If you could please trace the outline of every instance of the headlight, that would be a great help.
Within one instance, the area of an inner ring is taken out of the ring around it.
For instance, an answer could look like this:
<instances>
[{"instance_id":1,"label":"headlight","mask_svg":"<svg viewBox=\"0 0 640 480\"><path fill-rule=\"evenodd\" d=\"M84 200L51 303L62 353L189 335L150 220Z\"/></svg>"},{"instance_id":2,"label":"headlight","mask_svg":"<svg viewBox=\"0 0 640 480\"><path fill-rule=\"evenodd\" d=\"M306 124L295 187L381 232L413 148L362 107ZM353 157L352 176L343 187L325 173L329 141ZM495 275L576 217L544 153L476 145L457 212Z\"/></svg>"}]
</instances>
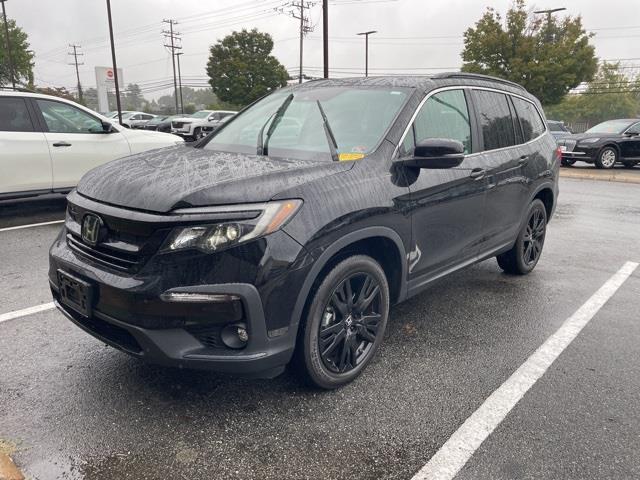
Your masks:
<instances>
[{"instance_id":1,"label":"headlight","mask_svg":"<svg viewBox=\"0 0 640 480\"><path fill-rule=\"evenodd\" d=\"M598 142L601 139L597 137L593 138L589 138L583 139L578 142L580 144L589 144Z\"/></svg>"},{"instance_id":2,"label":"headlight","mask_svg":"<svg viewBox=\"0 0 640 480\"><path fill-rule=\"evenodd\" d=\"M190 215L212 214L216 216L227 215L232 219L235 212L236 216L242 211L245 215L249 212L256 212L253 218L234 221L224 221L216 224L198 225L177 228L173 230L161 248L161 252L168 252L192 249L196 249L206 253L212 253L275 232L288 222L299 209L302 204L302 200L287 200L260 204L236 205L229 207L213 207L180 209L173 213L184 214L186 221Z\"/></svg>"}]
</instances>

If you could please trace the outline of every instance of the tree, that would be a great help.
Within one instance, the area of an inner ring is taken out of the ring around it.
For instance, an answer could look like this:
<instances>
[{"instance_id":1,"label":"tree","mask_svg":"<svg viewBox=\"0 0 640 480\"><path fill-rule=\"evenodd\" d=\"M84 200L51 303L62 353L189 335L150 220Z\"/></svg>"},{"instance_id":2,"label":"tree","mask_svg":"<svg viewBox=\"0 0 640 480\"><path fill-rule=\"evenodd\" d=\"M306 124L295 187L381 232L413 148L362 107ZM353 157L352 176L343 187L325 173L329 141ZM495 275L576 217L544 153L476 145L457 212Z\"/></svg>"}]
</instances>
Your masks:
<instances>
[{"instance_id":1,"label":"tree","mask_svg":"<svg viewBox=\"0 0 640 480\"><path fill-rule=\"evenodd\" d=\"M248 31L243 29L239 32L234 32L215 45L211 46L209 60L207 66L207 71L213 91L221 101L239 105L246 105L275 89L286 85L288 75L284 66L271 54L273 47L273 40L269 34L259 32L255 29Z\"/></svg>"},{"instance_id":2,"label":"tree","mask_svg":"<svg viewBox=\"0 0 640 480\"><path fill-rule=\"evenodd\" d=\"M9 36L11 47L11 57L13 64L13 76L16 82L31 85L33 84L34 53L29 50L28 36L22 29L17 26L15 21L8 19ZM6 45L6 37L4 25L0 25L0 86L11 84L11 77Z\"/></svg>"},{"instance_id":3,"label":"tree","mask_svg":"<svg viewBox=\"0 0 640 480\"><path fill-rule=\"evenodd\" d=\"M516 0L512 8L508 10L504 26L500 14L490 7L477 23L464 33L463 71L493 75L520 83L530 92L539 98L544 105L558 104L569 91L583 82L591 80L597 69L597 60L594 47L588 42L592 35L583 30L581 17L566 17L559 21L553 16L549 22L546 17L532 16L526 11L525 0Z\"/></svg>"},{"instance_id":4,"label":"tree","mask_svg":"<svg viewBox=\"0 0 640 480\"><path fill-rule=\"evenodd\" d=\"M640 89L640 79L625 74L618 63L605 63L600 67L593 81L589 82L580 94L569 94L559 104L551 106L545 108L545 112L549 118L559 119L569 123L583 123L587 125L593 125L609 119L635 117L640 114L640 99L637 94Z\"/></svg>"},{"instance_id":5,"label":"tree","mask_svg":"<svg viewBox=\"0 0 640 480\"><path fill-rule=\"evenodd\" d=\"M35 92L47 95L54 96L62 98L73 101L76 101L76 99L71 92L70 92L64 87L38 87Z\"/></svg>"},{"instance_id":6,"label":"tree","mask_svg":"<svg viewBox=\"0 0 640 480\"><path fill-rule=\"evenodd\" d=\"M138 84L129 84L126 89L123 96L123 107L122 105L123 110L135 110L133 111L141 110L145 107L148 102L145 100L142 94L141 89Z\"/></svg>"}]
</instances>

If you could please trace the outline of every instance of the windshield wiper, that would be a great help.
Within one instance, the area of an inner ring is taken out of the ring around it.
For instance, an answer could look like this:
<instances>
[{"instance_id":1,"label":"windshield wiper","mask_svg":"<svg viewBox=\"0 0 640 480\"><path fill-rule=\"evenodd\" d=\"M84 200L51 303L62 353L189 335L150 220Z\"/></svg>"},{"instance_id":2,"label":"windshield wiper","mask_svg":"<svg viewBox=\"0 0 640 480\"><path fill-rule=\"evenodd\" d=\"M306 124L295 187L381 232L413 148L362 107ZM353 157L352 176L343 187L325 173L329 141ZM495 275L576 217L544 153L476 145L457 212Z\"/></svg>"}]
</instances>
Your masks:
<instances>
[{"instance_id":1,"label":"windshield wiper","mask_svg":"<svg viewBox=\"0 0 640 480\"><path fill-rule=\"evenodd\" d=\"M332 131L327 117L325 113L319 100L316 101L323 120L323 125L325 134L328 142L331 155L333 161L339 161L339 158L337 150L338 146Z\"/></svg>"},{"instance_id":2,"label":"windshield wiper","mask_svg":"<svg viewBox=\"0 0 640 480\"><path fill-rule=\"evenodd\" d=\"M268 155L268 143L270 138L293 99L295 95L290 94L280 106L276 112L269 117L260 130L257 141L257 148L256 155ZM273 117L273 120L267 132L266 138L263 142L263 134L266 127Z\"/></svg>"}]
</instances>

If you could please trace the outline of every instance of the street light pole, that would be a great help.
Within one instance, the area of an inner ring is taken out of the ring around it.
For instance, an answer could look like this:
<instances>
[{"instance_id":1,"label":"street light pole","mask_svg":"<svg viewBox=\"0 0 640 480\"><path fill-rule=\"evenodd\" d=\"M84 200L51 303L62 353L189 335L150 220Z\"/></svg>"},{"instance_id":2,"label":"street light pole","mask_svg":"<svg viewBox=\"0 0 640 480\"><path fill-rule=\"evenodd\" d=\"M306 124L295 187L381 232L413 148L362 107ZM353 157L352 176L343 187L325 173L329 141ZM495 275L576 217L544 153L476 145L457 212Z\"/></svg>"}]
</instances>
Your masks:
<instances>
[{"instance_id":1,"label":"street light pole","mask_svg":"<svg viewBox=\"0 0 640 480\"><path fill-rule=\"evenodd\" d=\"M119 121L122 125L122 111L121 107L119 85L118 74L115 49L113 32L111 11L110 0L106 0L107 8L108 19L110 40L113 68L115 85L116 99L117 108Z\"/></svg>"},{"instance_id":2,"label":"street light pole","mask_svg":"<svg viewBox=\"0 0 640 480\"><path fill-rule=\"evenodd\" d=\"M4 21L6 40L7 55L9 67L9 74L11 79L12 85L14 89L16 88L14 71L13 64L11 48L11 44L10 40L9 33L8 23L6 15L5 4L6 0L0 0L0 2L2 5L2 10Z\"/></svg>"},{"instance_id":3,"label":"street light pole","mask_svg":"<svg viewBox=\"0 0 640 480\"><path fill-rule=\"evenodd\" d=\"M324 78L329 78L329 68L328 45L328 0L323 0L323 60Z\"/></svg>"},{"instance_id":4,"label":"street light pole","mask_svg":"<svg viewBox=\"0 0 640 480\"><path fill-rule=\"evenodd\" d=\"M547 16L547 37L546 39L547 43L550 42L551 38L551 32L550 30L552 18L552 14L557 12L566 10L566 8L564 7L560 7L558 8L535 11L532 13L537 14L546 14Z\"/></svg>"},{"instance_id":5,"label":"street light pole","mask_svg":"<svg viewBox=\"0 0 640 480\"><path fill-rule=\"evenodd\" d=\"M361 32L356 34L359 35L364 35L365 37L365 77L368 77L368 39L370 34L373 34L378 32L376 31L368 31L366 32Z\"/></svg>"}]
</instances>

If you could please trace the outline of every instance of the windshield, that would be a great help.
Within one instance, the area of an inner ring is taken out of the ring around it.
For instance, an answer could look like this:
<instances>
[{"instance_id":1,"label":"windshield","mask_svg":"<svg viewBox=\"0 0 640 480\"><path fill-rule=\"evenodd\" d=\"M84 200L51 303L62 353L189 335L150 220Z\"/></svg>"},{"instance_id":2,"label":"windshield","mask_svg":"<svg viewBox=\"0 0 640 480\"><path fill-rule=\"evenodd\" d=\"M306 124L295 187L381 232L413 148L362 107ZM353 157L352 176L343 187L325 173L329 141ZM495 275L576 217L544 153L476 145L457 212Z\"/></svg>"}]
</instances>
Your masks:
<instances>
[{"instance_id":1,"label":"windshield","mask_svg":"<svg viewBox=\"0 0 640 480\"><path fill-rule=\"evenodd\" d=\"M630 126L634 123L634 121L626 120L610 120L599 124L585 131L585 133L612 133L619 134L623 132Z\"/></svg>"},{"instance_id":2,"label":"windshield","mask_svg":"<svg viewBox=\"0 0 640 480\"><path fill-rule=\"evenodd\" d=\"M208 111L202 110L204 111L199 111L192 114L190 117L195 118L206 118L211 112L212 111Z\"/></svg>"},{"instance_id":3,"label":"windshield","mask_svg":"<svg viewBox=\"0 0 640 480\"><path fill-rule=\"evenodd\" d=\"M328 142L319 105L324 112L337 145L336 149L340 160L349 160L361 158L376 148L408 97L408 89L398 88L390 89L375 87L322 87L313 89L279 91L268 96L240 114L234 116L231 122L213 136L204 149L251 154L256 154L261 130L265 136L272 130L268 142L268 155L273 156L312 160L332 160L331 149ZM278 110L293 92L293 98L273 128L272 124Z\"/></svg>"}]
</instances>

